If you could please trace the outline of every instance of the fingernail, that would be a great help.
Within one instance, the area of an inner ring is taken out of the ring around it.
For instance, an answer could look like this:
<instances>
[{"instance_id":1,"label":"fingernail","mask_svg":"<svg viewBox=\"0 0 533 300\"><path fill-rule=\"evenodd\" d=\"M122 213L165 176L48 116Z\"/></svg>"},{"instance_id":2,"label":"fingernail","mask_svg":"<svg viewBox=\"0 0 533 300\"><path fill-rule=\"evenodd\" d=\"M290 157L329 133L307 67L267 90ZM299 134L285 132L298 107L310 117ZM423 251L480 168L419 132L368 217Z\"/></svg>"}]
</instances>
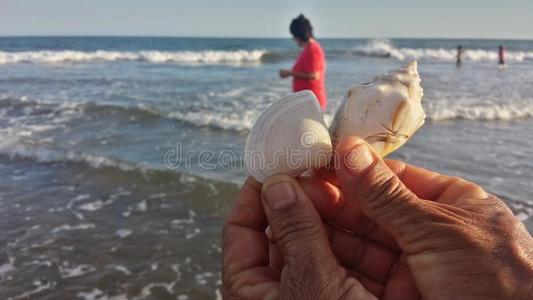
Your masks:
<instances>
[{"instance_id":1,"label":"fingernail","mask_svg":"<svg viewBox=\"0 0 533 300\"><path fill-rule=\"evenodd\" d=\"M291 184L287 182L278 182L280 183L275 183L269 186L266 191L265 196L266 201L268 206L273 210L280 210L288 208L292 204L296 201L296 194Z\"/></svg>"},{"instance_id":2,"label":"fingernail","mask_svg":"<svg viewBox=\"0 0 533 300\"><path fill-rule=\"evenodd\" d=\"M351 149L347 156L346 155L345 165L349 170L353 174L358 174L364 171L369 167L370 167L374 160L373 156L368 148L368 146L363 144L364 145L359 145Z\"/></svg>"}]
</instances>

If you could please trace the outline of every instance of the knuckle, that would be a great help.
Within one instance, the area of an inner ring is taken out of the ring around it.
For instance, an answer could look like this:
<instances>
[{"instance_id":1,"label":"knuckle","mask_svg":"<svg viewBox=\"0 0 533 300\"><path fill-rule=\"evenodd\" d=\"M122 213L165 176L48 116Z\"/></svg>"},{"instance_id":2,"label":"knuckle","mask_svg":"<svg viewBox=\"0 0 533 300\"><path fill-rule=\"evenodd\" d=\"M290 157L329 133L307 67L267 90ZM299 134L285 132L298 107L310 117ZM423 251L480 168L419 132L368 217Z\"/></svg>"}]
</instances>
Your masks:
<instances>
[{"instance_id":1,"label":"knuckle","mask_svg":"<svg viewBox=\"0 0 533 300\"><path fill-rule=\"evenodd\" d=\"M458 176L451 176L450 181L451 184L449 185L462 185L468 182L462 178Z\"/></svg>"},{"instance_id":2,"label":"knuckle","mask_svg":"<svg viewBox=\"0 0 533 300\"><path fill-rule=\"evenodd\" d=\"M474 195L478 198L487 198L489 197L488 193L486 193L484 189L477 185L471 182L458 177L455 177L453 180L452 184L453 184L460 187L460 191L464 194Z\"/></svg>"},{"instance_id":3,"label":"knuckle","mask_svg":"<svg viewBox=\"0 0 533 300\"><path fill-rule=\"evenodd\" d=\"M486 207L490 209L492 214L495 215L507 214L511 212L508 206L499 198L491 194L487 198L485 202L487 204Z\"/></svg>"},{"instance_id":4,"label":"knuckle","mask_svg":"<svg viewBox=\"0 0 533 300\"><path fill-rule=\"evenodd\" d=\"M396 200L402 200L407 197L409 193L404 187L399 178L391 174L378 173L369 179L370 185L370 189L366 196L365 202L368 206L374 210L379 211L384 207L401 201Z\"/></svg>"},{"instance_id":5,"label":"knuckle","mask_svg":"<svg viewBox=\"0 0 533 300\"><path fill-rule=\"evenodd\" d=\"M492 194L488 194L486 198L482 199L484 201L480 201L480 199L474 198L475 200L467 209L472 215L475 222L482 225L486 223L489 224L494 224L494 219L500 216L505 215L513 215L513 214L509 207L500 199Z\"/></svg>"},{"instance_id":6,"label":"knuckle","mask_svg":"<svg viewBox=\"0 0 533 300\"><path fill-rule=\"evenodd\" d=\"M309 217L301 216L297 218L285 218L278 223L276 227L278 229L275 235L276 240L288 246L295 246L300 244L304 244L313 240L318 236L320 232L320 228L315 223L313 219Z\"/></svg>"}]
</instances>

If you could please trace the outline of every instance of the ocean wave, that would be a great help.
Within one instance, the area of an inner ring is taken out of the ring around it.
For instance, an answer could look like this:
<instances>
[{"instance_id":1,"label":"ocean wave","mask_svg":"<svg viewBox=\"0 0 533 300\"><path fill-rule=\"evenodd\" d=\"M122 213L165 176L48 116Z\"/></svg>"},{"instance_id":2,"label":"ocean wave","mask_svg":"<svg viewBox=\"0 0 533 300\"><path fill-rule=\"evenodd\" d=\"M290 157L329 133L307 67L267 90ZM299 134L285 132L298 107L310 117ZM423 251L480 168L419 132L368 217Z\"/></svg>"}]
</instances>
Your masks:
<instances>
[{"instance_id":1,"label":"ocean wave","mask_svg":"<svg viewBox=\"0 0 533 300\"><path fill-rule=\"evenodd\" d=\"M245 133L250 130L260 111L256 109L230 111L213 108L203 108L196 110L179 109L167 111L154 106L141 103L130 106L123 106L115 104L88 102L74 102L56 103L44 101L24 99L23 101L11 98L5 99L0 98L0 108L18 106L18 110L28 115L28 122L24 122L24 116L16 117L17 124L15 133L10 127L0 130L13 136L25 137L66 126L62 123L83 115L90 115L111 114L129 121L132 117L139 122L161 119L176 121L196 127L206 127L212 130L233 131L239 133ZM454 104L447 101L433 101L427 100L424 104L428 120L433 121L441 121L459 119L464 120L487 121L510 121L518 119L533 118L533 104L518 102L506 103L468 104L464 102ZM75 158L77 154L71 153L66 156L81 160L85 160L94 166L104 166L108 164L113 165L120 162L109 161L103 158L88 156L81 158ZM53 108L55 112L50 118L44 119L45 123L34 123L31 119L41 112L47 114ZM48 157L35 158L47 160L55 156L53 152L39 153ZM333 114L327 112L324 117L328 125L333 118ZM65 113L70 117L63 121L59 120ZM0 153L4 144L0 142ZM123 165L127 169L131 166ZM229 91L231 93L240 91Z\"/></svg>"},{"instance_id":2,"label":"ocean wave","mask_svg":"<svg viewBox=\"0 0 533 300\"><path fill-rule=\"evenodd\" d=\"M226 113L211 111L185 112L177 112L168 113L168 117L177 120L181 121L200 127L209 127L235 131L245 131L251 129L253 122L256 118L256 114L252 111L248 111L241 113Z\"/></svg>"},{"instance_id":3,"label":"ocean wave","mask_svg":"<svg viewBox=\"0 0 533 300\"><path fill-rule=\"evenodd\" d=\"M163 176L176 176L180 178L180 182L187 182L192 183L205 181L211 179L204 179L197 176L179 172L161 167L139 163L134 163L121 160L114 158L74 151L35 145L27 145L19 141L16 137L0 135L0 156L6 156L10 159L29 160L41 163L66 163L81 164L90 168L97 169L109 168L124 172L129 172L138 173L145 177L155 174L159 179Z\"/></svg>"},{"instance_id":4,"label":"ocean wave","mask_svg":"<svg viewBox=\"0 0 533 300\"><path fill-rule=\"evenodd\" d=\"M156 50L134 51L116 51L104 50L88 51L66 50L48 50L13 52L0 51L0 64L34 63L39 64L54 64L69 63L127 61L139 61L158 64L168 63L177 64L237 64L271 62L296 57L298 52L290 51L271 51L264 49L242 50L208 50L186 51L160 51ZM398 48L389 39L372 39L363 45L357 46L352 49L326 49L328 58L339 59L345 59L347 54L374 57L393 58L401 61L410 60L443 61L452 62L456 60L457 50L446 48ZM499 58L496 50L474 49L466 48L462 60L475 62L488 61L495 61ZM506 60L510 62L520 62L533 60L533 51L506 51Z\"/></svg>"},{"instance_id":5,"label":"ocean wave","mask_svg":"<svg viewBox=\"0 0 533 300\"><path fill-rule=\"evenodd\" d=\"M193 125L197 127L208 127L216 129L245 132L251 129L255 120L260 113L259 111L249 110L238 112L226 112L213 110L187 111L176 111L167 113L163 113L156 108L139 105L135 107L105 106L105 107L91 103L87 110L94 109L103 110L113 109L120 110L130 114L141 114L147 116L165 118L175 120ZM527 118L533 118L533 104L520 102L512 103L497 103L475 104L457 103L455 104L444 101L442 102L427 102L424 104L428 119L435 121L458 119L480 121L485 121L498 120L509 121ZM324 117L326 124L331 124L335 114L325 113Z\"/></svg>"},{"instance_id":6,"label":"ocean wave","mask_svg":"<svg viewBox=\"0 0 533 300\"><path fill-rule=\"evenodd\" d=\"M428 119L434 121L440 121L458 119L466 120L489 121L497 120L508 121L533 117L533 104L498 104L476 105L467 105L444 103L446 104L427 104L426 111Z\"/></svg>"},{"instance_id":7,"label":"ocean wave","mask_svg":"<svg viewBox=\"0 0 533 300\"><path fill-rule=\"evenodd\" d=\"M210 190L216 194L221 190L234 190L239 183L231 181L223 181L205 176L176 170L149 164L129 162L110 157L73 151L47 147L36 144L28 145L21 142L15 138L0 135L0 157L6 157L9 159L17 161L28 161L46 164L74 165L78 174L80 168L100 169L106 174L110 174L110 172L123 172L134 178L142 178L143 182L152 178L160 182L178 183L193 187L197 187L203 191ZM137 204L137 210L141 211L146 209L146 202L142 202ZM91 211L96 210L98 204L92 203L95 205L82 207L86 210ZM99 205L108 205L106 201Z\"/></svg>"},{"instance_id":8,"label":"ocean wave","mask_svg":"<svg viewBox=\"0 0 533 300\"><path fill-rule=\"evenodd\" d=\"M264 56L268 57L268 51L264 50L247 50L225 51L214 50L200 51L140 51L136 52L130 51L108 51L104 50L90 51L76 51L72 50L52 51L44 51L6 52L0 50L0 64L33 63L63 63L101 61L142 61L152 63L200 64L246 63L260 62Z\"/></svg>"},{"instance_id":9,"label":"ocean wave","mask_svg":"<svg viewBox=\"0 0 533 300\"><path fill-rule=\"evenodd\" d=\"M119 169L123 171L130 171L137 170L143 172L149 170L149 167L141 164L134 164L112 158L67 150L47 148L34 145L26 145L19 142L18 137L9 134L7 135L0 135L0 155L5 155L12 159L17 158L34 160L38 162L48 163L65 162L70 162L83 163L94 168L99 168L110 167Z\"/></svg>"},{"instance_id":10,"label":"ocean wave","mask_svg":"<svg viewBox=\"0 0 533 300\"><path fill-rule=\"evenodd\" d=\"M138 120L160 118L182 122L193 126L241 132L246 131L250 129L256 117L256 111L250 110L242 112L228 112L212 110L206 110L191 111L187 110L181 111L177 110L168 112L165 112L156 107L142 103L132 106L122 106L114 104L90 102L75 102L71 101L59 103L26 98L22 100L13 98L0 98L0 108L5 107L17 108L22 113L34 116L40 113L49 114L49 110L53 109L56 114L65 112L71 114L75 112L79 114L85 114L116 113L127 115L128 117L133 116ZM20 131L18 135L30 135L34 132L50 130L61 127L54 114L49 122L54 122L53 124L33 125L24 124L20 128L28 129L25 131ZM227 93L232 93L237 91L231 91Z\"/></svg>"},{"instance_id":11,"label":"ocean wave","mask_svg":"<svg viewBox=\"0 0 533 300\"><path fill-rule=\"evenodd\" d=\"M376 57L383 57L392 58L403 61L406 60L419 60L442 61L447 61L452 62L456 61L457 49L431 48L396 48L390 40L384 39L374 39L364 45L356 47L352 52L357 55ZM498 61L498 54L496 50L492 51L481 49L466 49L463 56L463 60L476 62L485 61ZM507 51L506 56L506 61L518 62L522 62L526 60L533 60L533 52L529 51Z\"/></svg>"}]
</instances>

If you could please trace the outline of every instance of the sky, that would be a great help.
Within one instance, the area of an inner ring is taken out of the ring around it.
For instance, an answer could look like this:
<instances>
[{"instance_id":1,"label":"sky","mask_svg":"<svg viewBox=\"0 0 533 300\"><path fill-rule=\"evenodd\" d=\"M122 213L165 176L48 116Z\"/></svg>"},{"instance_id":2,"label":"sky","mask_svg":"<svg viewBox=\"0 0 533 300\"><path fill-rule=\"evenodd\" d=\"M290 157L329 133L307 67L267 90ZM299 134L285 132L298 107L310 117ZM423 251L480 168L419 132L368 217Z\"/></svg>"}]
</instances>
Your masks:
<instances>
[{"instance_id":1,"label":"sky","mask_svg":"<svg viewBox=\"0 0 533 300\"><path fill-rule=\"evenodd\" d=\"M316 0L310 1L290 0L84 0L0 0L0 36L35 35L117 35L140 36L189 36L212 37L289 37L288 26L291 19L302 13L311 19L317 37L326 37L451 38L484 38L533 39L533 0L354 0Z\"/></svg>"}]
</instances>

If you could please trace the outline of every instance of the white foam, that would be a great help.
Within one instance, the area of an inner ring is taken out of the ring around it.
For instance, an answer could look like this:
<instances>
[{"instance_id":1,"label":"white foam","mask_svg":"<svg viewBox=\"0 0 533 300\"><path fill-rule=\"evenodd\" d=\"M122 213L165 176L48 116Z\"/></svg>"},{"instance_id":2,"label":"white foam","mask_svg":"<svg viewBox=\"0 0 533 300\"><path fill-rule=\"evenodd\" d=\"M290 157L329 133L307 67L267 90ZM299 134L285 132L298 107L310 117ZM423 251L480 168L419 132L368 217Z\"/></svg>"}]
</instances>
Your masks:
<instances>
[{"instance_id":1,"label":"white foam","mask_svg":"<svg viewBox=\"0 0 533 300\"><path fill-rule=\"evenodd\" d=\"M179 267L181 267L177 264L173 264L172 266L171 264L171 268L176 274L176 281L178 281L178 283L181 279L182 274Z\"/></svg>"},{"instance_id":2,"label":"white foam","mask_svg":"<svg viewBox=\"0 0 533 300\"><path fill-rule=\"evenodd\" d=\"M47 256L43 255L37 255L33 260L24 262L22 264L25 266L41 266L52 267L53 263Z\"/></svg>"},{"instance_id":3,"label":"white foam","mask_svg":"<svg viewBox=\"0 0 533 300\"><path fill-rule=\"evenodd\" d=\"M95 227L95 225L91 223L84 223L80 224L72 226L68 224L66 224L53 228L52 231L53 234L57 234L59 232L63 231L82 230L94 229Z\"/></svg>"},{"instance_id":4,"label":"white foam","mask_svg":"<svg viewBox=\"0 0 533 300\"><path fill-rule=\"evenodd\" d=\"M76 296L85 300L98 300L104 298L104 293L100 290L96 288L89 292L78 292Z\"/></svg>"},{"instance_id":5,"label":"white foam","mask_svg":"<svg viewBox=\"0 0 533 300\"><path fill-rule=\"evenodd\" d=\"M75 198L69 201L67 205L66 204L66 209L68 209L70 210L74 204L74 203L85 200L85 199L89 199L91 195L89 194L80 194ZM57 210L57 211L61 211L59 207Z\"/></svg>"},{"instance_id":6,"label":"white foam","mask_svg":"<svg viewBox=\"0 0 533 300\"><path fill-rule=\"evenodd\" d=\"M0 279L3 279L6 274L14 270L15 270L15 268L14 264L15 260L13 257L9 256L8 258L8 262L4 264L0 265Z\"/></svg>"},{"instance_id":7,"label":"white foam","mask_svg":"<svg viewBox=\"0 0 533 300\"><path fill-rule=\"evenodd\" d=\"M49 131L55 129L59 127L59 125L43 124L39 125L23 125L24 128L29 130L33 133L34 132L42 132Z\"/></svg>"},{"instance_id":8,"label":"white foam","mask_svg":"<svg viewBox=\"0 0 533 300\"><path fill-rule=\"evenodd\" d=\"M154 199L163 198L167 196L165 193L160 193L156 194L153 194L149 196L150 199Z\"/></svg>"},{"instance_id":9,"label":"white foam","mask_svg":"<svg viewBox=\"0 0 533 300\"><path fill-rule=\"evenodd\" d=\"M80 201L87 199L89 199L91 195L89 194L82 194L78 195L73 201L75 202Z\"/></svg>"},{"instance_id":10,"label":"white foam","mask_svg":"<svg viewBox=\"0 0 533 300\"><path fill-rule=\"evenodd\" d=\"M129 269L122 265L111 265L110 267L114 269L127 275L131 275L131 271Z\"/></svg>"},{"instance_id":11,"label":"white foam","mask_svg":"<svg viewBox=\"0 0 533 300\"><path fill-rule=\"evenodd\" d=\"M148 168L141 164L137 165L107 157L90 154L58 149L57 148L53 149L42 147L35 145L27 145L19 142L19 137L9 134L3 134L0 129L0 153L8 156L11 158L28 158L33 159L39 162L63 162L65 161L85 163L94 168L114 167L124 171L130 171L137 170L144 171Z\"/></svg>"},{"instance_id":12,"label":"white foam","mask_svg":"<svg viewBox=\"0 0 533 300\"><path fill-rule=\"evenodd\" d=\"M83 51L63 50L61 51L40 51L8 52L0 51L0 64L29 63L54 63L77 62L102 61L144 61L152 63L173 63L204 64L233 63L259 62L267 50L247 50L225 51L212 50L202 51L140 51L136 52L128 51L107 51L103 50L93 51Z\"/></svg>"},{"instance_id":13,"label":"white foam","mask_svg":"<svg viewBox=\"0 0 533 300\"><path fill-rule=\"evenodd\" d=\"M112 201L117 199L118 198L122 196L127 196L131 195L131 192L127 190L123 190L123 188L121 187L119 187L119 191L118 192L113 194L109 196L109 200L107 201Z\"/></svg>"},{"instance_id":14,"label":"white foam","mask_svg":"<svg viewBox=\"0 0 533 300\"><path fill-rule=\"evenodd\" d=\"M152 294L151 289L155 287L161 287L165 289L169 294L174 294L173 289L176 283L174 280L173 282L167 283L162 282L158 283L151 283L145 286L138 297L134 297L137 299L138 298L143 299L147 297Z\"/></svg>"},{"instance_id":15,"label":"white foam","mask_svg":"<svg viewBox=\"0 0 533 300\"><path fill-rule=\"evenodd\" d=\"M207 283L207 278L210 278L214 277L214 273L207 271L207 272L196 274L195 277L196 282L201 285L206 285Z\"/></svg>"},{"instance_id":16,"label":"white foam","mask_svg":"<svg viewBox=\"0 0 533 300\"><path fill-rule=\"evenodd\" d=\"M441 103L431 103L427 104L426 113L429 119L435 121L449 120L453 119L476 120L482 120L486 121L495 120L510 120L533 117L533 104L521 104L517 103L509 104L474 104L470 105L462 103L458 103L454 104L446 102Z\"/></svg>"},{"instance_id":17,"label":"white foam","mask_svg":"<svg viewBox=\"0 0 533 300\"><path fill-rule=\"evenodd\" d=\"M109 296L100 290L96 288L94 288L94 289L88 292L78 292L76 296L78 298L80 298L86 300L128 300L128 298L126 294L120 294L112 296Z\"/></svg>"},{"instance_id":18,"label":"white foam","mask_svg":"<svg viewBox=\"0 0 533 300\"><path fill-rule=\"evenodd\" d=\"M126 218L127 218L131 215L132 209L133 208L129 207L125 210L127 211L122 212L122 216Z\"/></svg>"},{"instance_id":19,"label":"white foam","mask_svg":"<svg viewBox=\"0 0 533 300\"><path fill-rule=\"evenodd\" d=\"M64 264L59 266L59 270L62 278L69 278L81 276L85 274L93 271L97 269L96 268L90 265L83 264L78 266L70 267L68 263L64 263Z\"/></svg>"},{"instance_id":20,"label":"white foam","mask_svg":"<svg viewBox=\"0 0 533 300\"><path fill-rule=\"evenodd\" d=\"M142 212L146 212L147 208L147 204L146 200L142 200L141 202L137 203L136 207L136 211Z\"/></svg>"},{"instance_id":21,"label":"white foam","mask_svg":"<svg viewBox=\"0 0 533 300\"><path fill-rule=\"evenodd\" d=\"M391 41L384 39L375 39L370 41L366 44L361 46L355 47L354 51L355 53L369 56L386 57L390 56L391 57L402 61L407 60L425 60L448 61L452 62L456 60L457 51L456 49L432 48L395 48ZM497 61L498 57L497 48L492 51L481 49L465 49L463 60L476 62L481 61ZM522 62L526 60L533 60L533 52L519 51L507 51L505 60L515 62Z\"/></svg>"},{"instance_id":22,"label":"white foam","mask_svg":"<svg viewBox=\"0 0 533 300\"><path fill-rule=\"evenodd\" d=\"M106 299L109 300L127 300L129 299L127 295L128 294L117 294L119 295L110 296L110 297Z\"/></svg>"},{"instance_id":23,"label":"white foam","mask_svg":"<svg viewBox=\"0 0 533 300\"><path fill-rule=\"evenodd\" d=\"M44 246L48 245L54 242L56 240L53 238L49 238L39 243L33 243L28 247L33 248L40 248Z\"/></svg>"},{"instance_id":24,"label":"white foam","mask_svg":"<svg viewBox=\"0 0 533 300\"><path fill-rule=\"evenodd\" d=\"M89 203L84 204L78 207L82 210L90 211L94 211L98 210L104 206L103 202L101 200L97 200L97 201Z\"/></svg>"},{"instance_id":25,"label":"white foam","mask_svg":"<svg viewBox=\"0 0 533 300\"><path fill-rule=\"evenodd\" d=\"M56 284L56 282L52 281L45 283L47 284L42 284L42 282L37 280L33 282L33 285L37 287L36 288L32 290L23 293L8 299L14 299L12 300L19 299L27 299L31 296L45 290L54 288Z\"/></svg>"},{"instance_id":26,"label":"white foam","mask_svg":"<svg viewBox=\"0 0 533 300\"><path fill-rule=\"evenodd\" d=\"M188 239L190 239L200 234L201 231L200 228L195 228L193 231L193 232L186 234L185 238Z\"/></svg>"},{"instance_id":27,"label":"white foam","mask_svg":"<svg viewBox=\"0 0 533 300\"><path fill-rule=\"evenodd\" d=\"M102 208L103 207L113 203L113 200L112 199L105 201L99 200L81 205L80 207L79 205L79 209L87 211L96 211Z\"/></svg>"},{"instance_id":28,"label":"white foam","mask_svg":"<svg viewBox=\"0 0 533 300\"><path fill-rule=\"evenodd\" d=\"M181 184L182 183L185 184L190 183L194 183L198 181L198 178L186 173L182 173L179 180Z\"/></svg>"},{"instance_id":29,"label":"white foam","mask_svg":"<svg viewBox=\"0 0 533 300\"><path fill-rule=\"evenodd\" d=\"M168 117L172 118L199 126L207 126L219 128L226 130L231 130L240 131L249 130L252 126L253 123L256 118L256 114L253 110L248 110L243 112L233 112L229 113L213 111L185 112L173 112L168 114Z\"/></svg>"},{"instance_id":30,"label":"white foam","mask_svg":"<svg viewBox=\"0 0 533 300\"><path fill-rule=\"evenodd\" d=\"M85 220L85 219L84 215L78 212L73 212L77 219L81 221Z\"/></svg>"},{"instance_id":31,"label":"white foam","mask_svg":"<svg viewBox=\"0 0 533 300\"><path fill-rule=\"evenodd\" d=\"M207 284L207 280L199 274L198 273L195 277L196 282L200 285L205 285Z\"/></svg>"},{"instance_id":32,"label":"white foam","mask_svg":"<svg viewBox=\"0 0 533 300\"><path fill-rule=\"evenodd\" d=\"M231 89L231 90L214 92L214 91L209 92L205 95L204 99L216 97L219 98L236 98L240 97L243 93L247 91L247 89L245 88L234 88L236 89Z\"/></svg>"},{"instance_id":33,"label":"white foam","mask_svg":"<svg viewBox=\"0 0 533 300\"><path fill-rule=\"evenodd\" d=\"M116 231L116 234L121 238L125 238L131 235L132 234L132 230L128 229L120 229Z\"/></svg>"},{"instance_id":34,"label":"white foam","mask_svg":"<svg viewBox=\"0 0 533 300\"><path fill-rule=\"evenodd\" d=\"M518 212L516 215L516 216L519 220L523 222L529 218L529 215L527 213L523 212Z\"/></svg>"},{"instance_id":35,"label":"white foam","mask_svg":"<svg viewBox=\"0 0 533 300\"><path fill-rule=\"evenodd\" d=\"M195 219L196 214L193 210L189 210L189 217L186 219L176 219L172 220L172 225L188 224L192 224L195 223Z\"/></svg>"},{"instance_id":36,"label":"white foam","mask_svg":"<svg viewBox=\"0 0 533 300\"><path fill-rule=\"evenodd\" d=\"M140 112L163 118L173 119L195 125L201 127L212 127L227 130L244 131L250 129L257 116L257 111L240 107L238 109L228 111L226 107L196 111L178 111L167 113L163 113L155 107L151 107L144 105L137 105L134 107L115 105L103 104L104 107L108 107L112 109L125 110L127 114L129 109L134 109ZM17 99L21 102L30 102L28 108L31 112L35 106L44 105L60 113L65 118L60 118L55 115L51 116L52 119L46 121L50 124L30 125L25 125L19 126L21 122L29 121L28 116L23 116L19 118L10 118L14 126L4 129L0 129L0 133L13 137L25 137L51 130L64 126L64 123L82 113L85 109L99 105L88 102L80 102L66 101L58 103L37 99L27 100ZM207 101L214 97L238 99L246 90L242 88L235 89L221 92L209 92L198 96ZM92 164L104 164L107 162L94 157L88 157ZM0 101L6 101L10 99L9 95L0 95Z\"/></svg>"}]
</instances>

